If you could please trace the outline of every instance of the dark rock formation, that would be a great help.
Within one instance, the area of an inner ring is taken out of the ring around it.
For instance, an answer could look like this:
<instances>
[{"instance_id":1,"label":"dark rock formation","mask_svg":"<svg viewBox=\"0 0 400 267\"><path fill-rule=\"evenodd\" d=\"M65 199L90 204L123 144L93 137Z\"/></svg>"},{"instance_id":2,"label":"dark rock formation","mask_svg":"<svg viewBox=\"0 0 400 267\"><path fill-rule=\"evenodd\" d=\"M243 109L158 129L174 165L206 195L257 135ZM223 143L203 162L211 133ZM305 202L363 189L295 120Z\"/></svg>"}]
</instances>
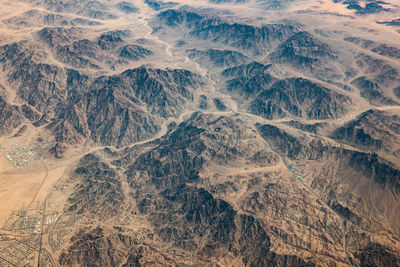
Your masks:
<instances>
[{"instance_id":1,"label":"dark rock formation","mask_svg":"<svg viewBox=\"0 0 400 267\"><path fill-rule=\"evenodd\" d=\"M129 252L135 245L135 239L123 233L119 233L115 231L110 231L98 225L97 227L80 229L70 240L71 244L67 250L63 251L59 259L59 264L62 266L69 266L78 265L87 267L92 266L116 266L124 263L129 254ZM141 266L138 262L131 259L131 266Z\"/></svg>"},{"instance_id":2,"label":"dark rock formation","mask_svg":"<svg viewBox=\"0 0 400 267\"><path fill-rule=\"evenodd\" d=\"M227 110L227 107L226 106L221 99L217 98L214 98L213 101L214 104L217 109L218 110L223 111Z\"/></svg>"},{"instance_id":3,"label":"dark rock formation","mask_svg":"<svg viewBox=\"0 0 400 267\"><path fill-rule=\"evenodd\" d=\"M334 54L331 48L326 44L320 41L313 36L307 32L302 31L293 35L282 43L278 47L270 56L273 61L279 63L289 63L294 66L298 68L315 68L323 60L329 58L333 58Z\"/></svg>"},{"instance_id":4,"label":"dark rock formation","mask_svg":"<svg viewBox=\"0 0 400 267\"><path fill-rule=\"evenodd\" d=\"M391 250L379 244L373 243L366 247L356 252L356 256L360 262L360 266L369 266L373 267L384 266L396 267L400 266L400 257L396 256Z\"/></svg>"},{"instance_id":5,"label":"dark rock formation","mask_svg":"<svg viewBox=\"0 0 400 267\"><path fill-rule=\"evenodd\" d=\"M351 103L350 98L323 87L308 80L299 78L293 78L278 81L273 84L267 89L260 92L251 104L250 109L253 113L269 119L274 118L281 118L287 116L293 116L316 119L325 119L338 117L345 113L348 109L346 106Z\"/></svg>"},{"instance_id":6,"label":"dark rock formation","mask_svg":"<svg viewBox=\"0 0 400 267\"><path fill-rule=\"evenodd\" d=\"M363 76L355 79L350 83L361 91L360 92L361 96L368 100L371 103L377 105L398 105L398 103L392 99L384 95L383 92L378 83L370 80L367 77Z\"/></svg>"},{"instance_id":7,"label":"dark rock formation","mask_svg":"<svg viewBox=\"0 0 400 267\"><path fill-rule=\"evenodd\" d=\"M247 77L245 76L251 77L256 75L265 73L269 68L272 65L266 65L256 62L250 62L252 63L241 65L239 66L226 69L221 73L225 77Z\"/></svg>"},{"instance_id":8,"label":"dark rock formation","mask_svg":"<svg viewBox=\"0 0 400 267\"><path fill-rule=\"evenodd\" d=\"M376 151L394 152L393 150L393 146L400 141L399 139L400 131L400 124L398 123L399 117L383 111L374 110L370 110L363 113L356 119L338 128L331 134L331 138L333 138L340 141L365 150Z\"/></svg>"},{"instance_id":9,"label":"dark rock formation","mask_svg":"<svg viewBox=\"0 0 400 267\"><path fill-rule=\"evenodd\" d=\"M103 221L113 217L121 213L124 208L124 196L122 192L121 183L119 179L118 174L99 158L92 154L88 154L80 160L77 168L74 172L74 177L72 178L76 184L73 193L70 195L64 208L66 212L70 212L81 215L84 214L88 216L95 216Z\"/></svg>"},{"instance_id":10,"label":"dark rock formation","mask_svg":"<svg viewBox=\"0 0 400 267\"><path fill-rule=\"evenodd\" d=\"M371 40L369 40L357 37L352 36L349 36L344 38L344 40L347 42L359 45L364 48L371 48L377 45L377 43Z\"/></svg>"},{"instance_id":11,"label":"dark rock formation","mask_svg":"<svg viewBox=\"0 0 400 267\"><path fill-rule=\"evenodd\" d=\"M202 85L202 79L198 75L186 70L180 69L170 69L164 70L141 67L136 69L128 70L119 75L108 77L99 77L91 86L92 89L115 89L132 92L137 99L147 104L147 108L151 113L159 115L166 118L173 116L178 116L187 102L193 99L192 91Z\"/></svg>"},{"instance_id":12,"label":"dark rock formation","mask_svg":"<svg viewBox=\"0 0 400 267\"><path fill-rule=\"evenodd\" d=\"M396 48L397 47L390 46L386 44L382 44L377 47L373 48L371 51L383 56L386 56L394 58L400 58L400 49Z\"/></svg>"},{"instance_id":13,"label":"dark rock formation","mask_svg":"<svg viewBox=\"0 0 400 267\"><path fill-rule=\"evenodd\" d=\"M335 3L341 3L347 6L348 9L355 10L356 14L363 15L378 13L386 11L390 11L392 10L388 8L384 8L381 4L385 4L386 3L382 1L378 1L368 2L363 6L360 5L360 1L358 0L334 0Z\"/></svg>"},{"instance_id":14,"label":"dark rock formation","mask_svg":"<svg viewBox=\"0 0 400 267\"><path fill-rule=\"evenodd\" d=\"M391 86L395 83L399 81L399 74L397 70L387 62L381 59L378 59L366 54L361 54L356 57L356 62L357 66L363 70L365 74L368 74L368 79L378 83L379 85L384 86Z\"/></svg>"},{"instance_id":15,"label":"dark rock formation","mask_svg":"<svg viewBox=\"0 0 400 267\"><path fill-rule=\"evenodd\" d=\"M269 88L274 81L277 79L273 77L267 73L262 72L251 76L243 75L243 76L229 80L226 82L228 90L237 93L241 95L253 96L253 95L258 93Z\"/></svg>"},{"instance_id":16,"label":"dark rock formation","mask_svg":"<svg viewBox=\"0 0 400 267\"><path fill-rule=\"evenodd\" d=\"M101 24L99 22L84 18L77 17L75 18L58 14L53 14L53 13L40 10L36 9L32 9L25 12L21 15L15 16L7 19L2 22L6 23L6 24L19 26L23 25L28 26L36 25L53 26L96 26Z\"/></svg>"},{"instance_id":17,"label":"dark rock formation","mask_svg":"<svg viewBox=\"0 0 400 267\"><path fill-rule=\"evenodd\" d=\"M157 0L145 0L145 2L148 6L157 11L163 10L165 9L172 8L180 4L176 2L168 2Z\"/></svg>"},{"instance_id":18,"label":"dark rock formation","mask_svg":"<svg viewBox=\"0 0 400 267\"><path fill-rule=\"evenodd\" d=\"M119 9L123 12L128 14L135 13L136 13L140 10L130 2L124 1L117 3L118 10Z\"/></svg>"},{"instance_id":19,"label":"dark rock formation","mask_svg":"<svg viewBox=\"0 0 400 267\"><path fill-rule=\"evenodd\" d=\"M384 24L390 26L400 26L400 17L399 19L395 19L388 21L379 21L376 23L380 24Z\"/></svg>"},{"instance_id":20,"label":"dark rock formation","mask_svg":"<svg viewBox=\"0 0 400 267\"><path fill-rule=\"evenodd\" d=\"M207 96L203 95L200 96L199 104L199 108L204 109L208 109L209 107L208 99Z\"/></svg>"},{"instance_id":21,"label":"dark rock formation","mask_svg":"<svg viewBox=\"0 0 400 267\"><path fill-rule=\"evenodd\" d=\"M239 65L248 62L250 59L241 53L239 52L227 50L222 50L210 49L203 51L196 49L191 49L186 51L190 59L193 59L199 62L203 65L208 65L207 62L211 62L214 66L219 67L226 67Z\"/></svg>"},{"instance_id":22,"label":"dark rock formation","mask_svg":"<svg viewBox=\"0 0 400 267\"><path fill-rule=\"evenodd\" d=\"M260 27L236 23L228 23L218 18L212 18L186 10L167 10L162 12L158 16L158 18L169 27L175 27L182 24L189 28L191 36L203 40L210 40L214 42L218 42L248 51L253 51L254 53L258 53L278 42L282 41L298 30L296 25L277 24L271 24Z\"/></svg>"},{"instance_id":23,"label":"dark rock formation","mask_svg":"<svg viewBox=\"0 0 400 267\"><path fill-rule=\"evenodd\" d=\"M30 105L34 107L40 112L54 108L56 103L65 96L65 87L66 73L64 69L57 66L44 63L39 63L35 61L37 55L32 49L34 48L23 41L6 45L0 48L0 60L7 71L7 77L10 84L16 87L16 91L18 96Z\"/></svg>"},{"instance_id":24,"label":"dark rock formation","mask_svg":"<svg viewBox=\"0 0 400 267\"><path fill-rule=\"evenodd\" d=\"M286 124L297 129L308 132L313 133L317 133L319 128L322 128L328 124L326 123L320 123L306 124L296 121L292 120L284 123Z\"/></svg>"},{"instance_id":25,"label":"dark rock formation","mask_svg":"<svg viewBox=\"0 0 400 267\"><path fill-rule=\"evenodd\" d=\"M393 90L393 92L397 98L398 97L400 100L400 85L399 87L395 87Z\"/></svg>"},{"instance_id":26,"label":"dark rock formation","mask_svg":"<svg viewBox=\"0 0 400 267\"><path fill-rule=\"evenodd\" d=\"M150 50L138 45L134 45L130 44L132 45L127 45L123 47L122 48L119 55L122 58L132 60L136 60L136 61L151 55L154 53Z\"/></svg>"},{"instance_id":27,"label":"dark rock formation","mask_svg":"<svg viewBox=\"0 0 400 267\"><path fill-rule=\"evenodd\" d=\"M10 105L0 96L0 136L6 135L10 134L13 130L20 126L24 120L23 116L19 111L17 107Z\"/></svg>"},{"instance_id":28,"label":"dark rock formation","mask_svg":"<svg viewBox=\"0 0 400 267\"><path fill-rule=\"evenodd\" d=\"M271 125L264 125L259 127L261 135L270 142L271 142L275 150L294 160L298 159L315 160L320 161L325 159L338 160L340 164L352 169L362 175L372 180L388 190L392 190L399 194L400 192L400 171L375 153L369 153L350 150L323 144L320 140L315 140L307 144L303 144L302 141L295 137L288 134L283 130Z\"/></svg>"}]
</instances>

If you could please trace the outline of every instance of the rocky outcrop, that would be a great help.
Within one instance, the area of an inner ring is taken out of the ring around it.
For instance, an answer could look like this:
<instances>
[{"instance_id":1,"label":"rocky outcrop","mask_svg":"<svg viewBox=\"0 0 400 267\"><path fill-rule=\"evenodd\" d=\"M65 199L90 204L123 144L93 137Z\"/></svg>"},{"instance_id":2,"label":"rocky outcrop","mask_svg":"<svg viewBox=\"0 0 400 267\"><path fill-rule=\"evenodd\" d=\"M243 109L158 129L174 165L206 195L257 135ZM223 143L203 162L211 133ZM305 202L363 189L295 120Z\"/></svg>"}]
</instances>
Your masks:
<instances>
[{"instance_id":1,"label":"rocky outcrop","mask_svg":"<svg viewBox=\"0 0 400 267\"><path fill-rule=\"evenodd\" d=\"M85 214L102 220L103 221L118 215L124 208L125 198L122 192L120 178L118 174L99 158L92 154L89 154L80 159L78 166L74 172L72 180L76 185L73 192L68 199L64 209L66 212L81 215Z\"/></svg>"},{"instance_id":2,"label":"rocky outcrop","mask_svg":"<svg viewBox=\"0 0 400 267\"><path fill-rule=\"evenodd\" d=\"M391 9L390 8L386 8L380 4L384 4L383 3L378 1L376 2L369 2L364 4L366 5L359 5L361 4L359 0L350 0L352 1L344 0L334 0L335 3L341 3L345 5L348 9L357 11L356 12L356 14L363 15L378 13L386 11L387 12L391 11Z\"/></svg>"},{"instance_id":3,"label":"rocky outcrop","mask_svg":"<svg viewBox=\"0 0 400 267\"><path fill-rule=\"evenodd\" d=\"M84 18L78 17L72 17L65 15L55 14L41 10L35 9L25 11L22 15L18 15L2 21L11 26L26 26L30 27L35 25L52 26L97 26L101 24L96 21Z\"/></svg>"},{"instance_id":4,"label":"rocky outcrop","mask_svg":"<svg viewBox=\"0 0 400 267\"><path fill-rule=\"evenodd\" d=\"M190 120L179 125L177 129L171 133L155 148L139 156L135 163L131 165L128 171L128 176L133 177L136 171L144 172L161 188L178 185L182 183L194 181L198 180L200 171L204 166L210 162L221 165L229 164L243 158L250 160L253 155L248 155L248 149L254 150L252 143L258 143L251 132L251 128L244 128L239 123L244 123L240 119L236 121L232 118L228 117L217 117L210 115L206 115L199 113L194 113ZM262 147L258 147L255 152L259 152ZM230 143L230 140L237 140L236 143ZM245 140L252 140L249 145ZM135 184L134 179L130 183Z\"/></svg>"},{"instance_id":5,"label":"rocky outcrop","mask_svg":"<svg viewBox=\"0 0 400 267\"><path fill-rule=\"evenodd\" d=\"M400 257L396 255L393 251L379 244L373 243L366 247L356 252L356 256L359 260L361 266L372 266L370 267L386 266L395 267L400 266Z\"/></svg>"},{"instance_id":6,"label":"rocky outcrop","mask_svg":"<svg viewBox=\"0 0 400 267\"><path fill-rule=\"evenodd\" d=\"M386 44L383 44L371 49L371 51L383 56L386 56L394 58L400 58L400 49Z\"/></svg>"},{"instance_id":7,"label":"rocky outcrop","mask_svg":"<svg viewBox=\"0 0 400 267\"><path fill-rule=\"evenodd\" d=\"M175 245L187 249L191 249L202 250L201 254L212 256L214 252L227 244L231 244L228 250L235 250L242 257L244 264L252 266L315 266L311 263L307 263L295 256L280 255L270 251L270 239L264 229L260 221L251 216L237 213L229 203L219 199L214 198L210 193L203 189L199 189L185 186L181 186L175 189L174 188L164 191L161 196L165 198L165 201L170 202L174 206L178 205L178 209L171 213L167 213L166 216L155 217L152 219L163 218L160 222L156 222L156 227L160 227L159 234L166 242L171 242ZM200 247L191 240L198 236L202 236L203 241ZM169 227L167 228L163 225L169 225L174 221L174 228Z\"/></svg>"},{"instance_id":8,"label":"rocky outcrop","mask_svg":"<svg viewBox=\"0 0 400 267\"><path fill-rule=\"evenodd\" d=\"M282 41L298 30L296 25L278 24L271 24L260 27L237 23L229 23L219 18L211 17L186 10L170 10L172 9L161 12L158 16L159 20L166 25L170 27L175 27L178 25L185 25L190 31L190 35L198 39L211 41L220 43L248 51L252 51L257 54L278 42Z\"/></svg>"},{"instance_id":9,"label":"rocky outcrop","mask_svg":"<svg viewBox=\"0 0 400 267\"><path fill-rule=\"evenodd\" d=\"M130 14L139 12L139 10L135 5L130 2L124 1L122 1L117 4L117 8L123 12L127 14Z\"/></svg>"},{"instance_id":10,"label":"rocky outcrop","mask_svg":"<svg viewBox=\"0 0 400 267\"><path fill-rule=\"evenodd\" d=\"M202 79L196 74L186 70L180 69L169 69L165 70L140 67L140 68L128 70L119 75L108 77L99 77L91 86L92 89L117 89L124 92L132 92L136 98L146 104L149 112L165 117L178 116L187 102L193 100L193 90L202 85Z\"/></svg>"},{"instance_id":11,"label":"rocky outcrop","mask_svg":"<svg viewBox=\"0 0 400 267\"><path fill-rule=\"evenodd\" d=\"M258 53L278 42L284 40L287 36L296 31L296 27L291 25L277 24L272 24L260 27L235 23L236 24L221 23L216 25L210 22L205 22L202 26L194 29L191 33L192 36L204 40L211 40L214 42L220 42L226 44L245 50L249 50Z\"/></svg>"},{"instance_id":12,"label":"rocky outcrop","mask_svg":"<svg viewBox=\"0 0 400 267\"><path fill-rule=\"evenodd\" d=\"M240 77L231 79L226 82L226 85L228 90L241 95L249 96L253 96L253 95L261 92L270 88L271 84L277 80L277 79L272 76L268 73L261 72L256 74L253 76L244 75Z\"/></svg>"},{"instance_id":13,"label":"rocky outcrop","mask_svg":"<svg viewBox=\"0 0 400 267\"><path fill-rule=\"evenodd\" d=\"M399 19L395 19L386 21L379 21L376 23L381 24L392 26L399 26L400 24L400 17Z\"/></svg>"},{"instance_id":14,"label":"rocky outcrop","mask_svg":"<svg viewBox=\"0 0 400 267\"><path fill-rule=\"evenodd\" d=\"M105 5L99 1L92 1L70 0L65 0L61 1L53 0L45 0L40 3L44 8L50 11L62 13L73 13L95 19L116 19L117 17L111 12L109 10L106 5Z\"/></svg>"},{"instance_id":15,"label":"rocky outcrop","mask_svg":"<svg viewBox=\"0 0 400 267\"><path fill-rule=\"evenodd\" d=\"M392 99L384 95L383 92L378 83L370 80L367 77L363 76L355 79L351 82L351 84L360 90L360 95L364 98L368 100L371 104L380 105L397 105L398 103Z\"/></svg>"},{"instance_id":16,"label":"rocky outcrop","mask_svg":"<svg viewBox=\"0 0 400 267\"><path fill-rule=\"evenodd\" d=\"M329 123L317 123L307 124L292 120L291 121L285 122L284 123L290 126L300 130L312 133L317 133L320 128L322 128L328 124Z\"/></svg>"},{"instance_id":17,"label":"rocky outcrop","mask_svg":"<svg viewBox=\"0 0 400 267\"><path fill-rule=\"evenodd\" d=\"M239 66L234 67L225 69L221 74L225 77L252 77L257 75L258 74L262 74L266 72L271 66L272 65L265 65L254 61L248 64L244 64Z\"/></svg>"},{"instance_id":18,"label":"rocky outcrop","mask_svg":"<svg viewBox=\"0 0 400 267\"><path fill-rule=\"evenodd\" d=\"M63 129L67 125L72 126L72 136L80 135L106 145L124 146L132 143L150 138L159 132L161 120L157 116L166 118L179 115L185 105L193 99L192 94L196 87L201 86L202 81L199 76L185 70L165 70L142 68L129 70L119 75L108 77L100 77L88 85L88 89L82 91L77 88L68 92L67 105L64 103L59 105L55 116L57 123L62 121ZM86 77L73 72L69 80L71 85L76 82L80 84L87 81ZM48 127L54 128L54 123Z\"/></svg>"},{"instance_id":19,"label":"rocky outcrop","mask_svg":"<svg viewBox=\"0 0 400 267\"><path fill-rule=\"evenodd\" d=\"M379 184L384 188L400 193L400 171L394 167L384 159L379 156L375 153L369 153L346 149L325 144L322 140L315 139L305 144L299 139L272 125L263 125L259 127L261 135L272 143L274 149L293 160L309 160L320 161L326 159L338 161L340 165L343 165L354 170L363 176L368 178Z\"/></svg>"},{"instance_id":20,"label":"rocky outcrop","mask_svg":"<svg viewBox=\"0 0 400 267\"><path fill-rule=\"evenodd\" d=\"M164 70L147 68L143 67L126 71L122 74L109 77L100 77L96 79L73 69L37 62L35 53L31 52L32 46L26 42L19 42L1 47L1 61L6 70L9 83L14 86L18 96L27 102L28 106L24 106L22 111L37 126L48 124L47 128L52 130L58 142L64 142L68 144L76 144L88 137L96 142L109 145L122 146L154 136L160 129L160 120L155 117L169 118L179 116L185 106L193 100L193 91L202 85L203 81L198 75L186 70ZM101 48L97 43L87 40L74 41L71 45L60 45L58 51L59 58L64 60L71 59L75 64L79 63L76 58L96 58ZM70 37L63 29L51 28L40 32L40 36L50 44L58 44L70 42ZM124 31L115 31L103 35L100 39L104 50L111 39L103 36L110 36L112 40L119 40L128 34ZM66 51L66 56L77 56L71 58L62 56L62 51Z\"/></svg>"},{"instance_id":21,"label":"rocky outcrop","mask_svg":"<svg viewBox=\"0 0 400 267\"><path fill-rule=\"evenodd\" d=\"M6 135L10 134L13 130L17 128L22 124L24 120L24 116L21 114L16 106L9 105L0 95L0 136Z\"/></svg>"},{"instance_id":22,"label":"rocky outcrop","mask_svg":"<svg viewBox=\"0 0 400 267\"><path fill-rule=\"evenodd\" d=\"M241 53L235 51L210 49L204 51L196 49L191 49L186 51L190 59L193 59L203 65L209 65L208 62L212 64L217 67L226 67L239 65L248 62L250 59Z\"/></svg>"},{"instance_id":23,"label":"rocky outcrop","mask_svg":"<svg viewBox=\"0 0 400 267\"><path fill-rule=\"evenodd\" d=\"M361 114L358 118L335 130L330 136L335 139L361 149L375 151L382 151L395 152L393 151L400 140L400 126L397 122L399 117L383 111L374 110L370 110Z\"/></svg>"},{"instance_id":24,"label":"rocky outcrop","mask_svg":"<svg viewBox=\"0 0 400 267\"><path fill-rule=\"evenodd\" d=\"M131 36L131 30L120 30L108 31L101 34L96 38L92 39L80 39L83 30L72 27L67 29L62 27L46 27L37 33L38 39L46 44L53 53L57 60L74 68L89 69L100 69L108 66L113 69L119 65L125 65L129 63L129 59L137 61L153 54L151 50L145 48L139 45L127 42L126 39Z\"/></svg>"},{"instance_id":25,"label":"rocky outcrop","mask_svg":"<svg viewBox=\"0 0 400 267\"><path fill-rule=\"evenodd\" d=\"M359 68L361 68L368 77L367 79L374 83L375 81L378 85L387 87L391 86L396 85L399 80L399 74L397 70L387 62L381 59L378 59L366 54L359 54L356 58L356 63Z\"/></svg>"},{"instance_id":26,"label":"rocky outcrop","mask_svg":"<svg viewBox=\"0 0 400 267\"><path fill-rule=\"evenodd\" d=\"M350 98L341 94L335 92L329 89L302 78L292 78L275 82L268 88L259 93L252 102L249 108L251 112L269 119L276 118L280 118L288 116L302 117L312 119L323 119L336 118L347 112L348 106L351 102Z\"/></svg>"},{"instance_id":27,"label":"rocky outcrop","mask_svg":"<svg viewBox=\"0 0 400 267\"><path fill-rule=\"evenodd\" d=\"M0 62L2 63L7 75L8 82L14 87L19 97L41 112L52 109L58 101L64 97L66 92L65 90L66 70L58 66L36 61L38 51L35 52L35 47L29 44L25 41L4 45L0 49Z\"/></svg>"},{"instance_id":28,"label":"rocky outcrop","mask_svg":"<svg viewBox=\"0 0 400 267\"><path fill-rule=\"evenodd\" d=\"M59 264L62 266L72 266L76 265L85 266L117 266L123 264L126 260L131 250L136 244L135 238L117 231L113 231L103 227L99 226L92 228L89 227L81 229L71 237L68 249L64 250L59 258ZM141 266L139 263L139 258L135 257L135 259L130 259L131 265L128 266Z\"/></svg>"},{"instance_id":29,"label":"rocky outcrop","mask_svg":"<svg viewBox=\"0 0 400 267\"><path fill-rule=\"evenodd\" d=\"M164 10L164 9L173 8L178 5L180 4L176 2L169 2L157 0L145 0L145 2L148 6L157 11Z\"/></svg>"},{"instance_id":30,"label":"rocky outcrop","mask_svg":"<svg viewBox=\"0 0 400 267\"><path fill-rule=\"evenodd\" d=\"M371 48L376 46L378 44L374 41L357 37L351 36L349 36L344 38L344 41L358 45L362 47L363 48Z\"/></svg>"},{"instance_id":31,"label":"rocky outcrop","mask_svg":"<svg viewBox=\"0 0 400 267\"><path fill-rule=\"evenodd\" d=\"M218 98L214 98L213 101L214 104L217 110L222 111L226 111L227 109L227 107L222 100Z\"/></svg>"},{"instance_id":32,"label":"rocky outcrop","mask_svg":"<svg viewBox=\"0 0 400 267\"><path fill-rule=\"evenodd\" d=\"M150 50L143 47L139 45L125 45L120 51L120 52L119 56L124 59L134 60L136 61L144 58L153 54L154 53Z\"/></svg>"},{"instance_id":33,"label":"rocky outcrop","mask_svg":"<svg viewBox=\"0 0 400 267\"><path fill-rule=\"evenodd\" d=\"M395 87L393 90L393 94L394 93L396 97L400 99L400 85L399 87Z\"/></svg>"},{"instance_id":34,"label":"rocky outcrop","mask_svg":"<svg viewBox=\"0 0 400 267\"><path fill-rule=\"evenodd\" d=\"M300 69L307 68L313 69L319 65L323 61L334 57L334 53L328 44L324 43L317 39L308 32L301 31L295 34L290 37L277 47L277 48L270 56L273 61L277 63L289 63L293 66Z\"/></svg>"},{"instance_id":35,"label":"rocky outcrop","mask_svg":"<svg viewBox=\"0 0 400 267\"><path fill-rule=\"evenodd\" d=\"M34 122L38 121L40 119L41 115L36 109L31 106L27 104L23 104L18 108L21 114L22 113L29 121Z\"/></svg>"}]
</instances>

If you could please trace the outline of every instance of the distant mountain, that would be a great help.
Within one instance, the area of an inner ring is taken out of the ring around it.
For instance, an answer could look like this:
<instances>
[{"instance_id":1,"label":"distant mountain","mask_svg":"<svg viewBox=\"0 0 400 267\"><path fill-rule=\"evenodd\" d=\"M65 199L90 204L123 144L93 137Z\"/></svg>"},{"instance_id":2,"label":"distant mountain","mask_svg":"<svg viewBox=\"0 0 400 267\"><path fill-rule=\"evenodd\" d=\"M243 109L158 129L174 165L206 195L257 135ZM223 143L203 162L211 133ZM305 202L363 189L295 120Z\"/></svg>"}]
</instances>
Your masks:
<instances>
[{"instance_id":1,"label":"distant mountain","mask_svg":"<svg viewBox=\"0 0 400 267\"><path fill-rule=\"evenodd\" d=\"M221 43L245 50L249 50L255 53L260 53L277 42L282 41L292 34L297 31L297 25L271 24L259 27L237 23L228 23L218 18L208 17L204 15L184 10L167 10L160 13L158 17L160 21L170 27L175 27L178 25L184 25L190 30L189 32L190 36L203 40L209 40L213 42Z\"/></svg>"}]
</instances>

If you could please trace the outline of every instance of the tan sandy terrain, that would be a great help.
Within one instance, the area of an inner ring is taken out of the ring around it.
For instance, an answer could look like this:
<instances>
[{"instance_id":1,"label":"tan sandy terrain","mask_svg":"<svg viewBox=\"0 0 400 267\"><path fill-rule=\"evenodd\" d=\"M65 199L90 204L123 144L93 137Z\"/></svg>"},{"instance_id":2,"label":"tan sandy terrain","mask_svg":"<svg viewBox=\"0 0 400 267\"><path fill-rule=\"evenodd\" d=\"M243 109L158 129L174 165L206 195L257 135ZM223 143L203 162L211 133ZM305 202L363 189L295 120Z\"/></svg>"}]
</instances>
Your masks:
<instances>
[{"instance_id":1,"label":"tan sandy terrain","mask_svg":"<svg viewBox=\"0 0 400 267\"><path fill-rule=\"evenodd\" d=\"M261 1L254 0L243 3L216 3L212 1L182 0L170 9L193 12L193 17L178 17L176 26L169 26L158 17L165 9L152 8L144 1L125 0L138 10L129 13L117 8L119 0L99 1L103 9L94 11L80 10L55 11L43 5L44 1L22 1L1 0L0 8L0 141L0 266L72 266L266 266L271 259L280 266L379 266L381 260L400 267L400 184L397 176L400 172L400 96L396 95L395 88L400 80L400 51L400 27L376 23L400 18L400 1L386 1L383 7L393 11L361 16L332 0L296 1L281 9L266 9ZM252 34L266 25L291 25L295 30L273 44L244 42L248 47L239 46L243 32L235 32L234 25L248 25ZM221 74L225 70L255 62L267 66L262 73L228 77ZM310 88L297 88L285 95L268 95L277 81L287 82L280 91L290 90L290 79L310 82ZM147 55L128 60L121 55L125 48L149 50ZM273 57L283 43L296 53L282 62ZM42 14L62 17L61 22L40 22ZM220 51L226 52L221 59L244 58L242 63L218 62ZM316 50L318 64L307 67L307 62ZM299 32L308 33L305 38L284 43ZM15 154L21 166L14 166L7 156ZM27 10L35 10L40 18L26 16ZM209 30L224 22L222 33ZM191 56L189 50L198 50L200 56ZM111 43L101 48L102 37ZM234 42L225 38L231 31ZM236 87L228 88L227 83L233 81ZM296 65L296 56L305 61ZM216 52L208 57L200 52ZM7 50L9 44L15 44L15 49ZM389 52L375 49L391 47ZM309 97L316 87L322 89Z\"/></svg>"}]
</instances>

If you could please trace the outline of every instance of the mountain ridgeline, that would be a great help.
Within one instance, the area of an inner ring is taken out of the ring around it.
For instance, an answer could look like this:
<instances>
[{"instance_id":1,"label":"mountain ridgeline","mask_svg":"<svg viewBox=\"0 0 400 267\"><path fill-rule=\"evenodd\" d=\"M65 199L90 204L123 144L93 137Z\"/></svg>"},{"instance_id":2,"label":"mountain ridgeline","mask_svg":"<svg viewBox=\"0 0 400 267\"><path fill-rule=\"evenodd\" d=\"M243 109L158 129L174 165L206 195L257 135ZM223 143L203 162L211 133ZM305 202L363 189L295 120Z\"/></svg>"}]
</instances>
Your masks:
<instances>
[{"instance_id":1,"label":"mountain ridgeline","mask_svg":"<svg viewBox=\"0 0 400 267\"><path fill-rule=\"evenodd\" d=\"M187 1L149 0L140 1L102 0L91 1L77 0L19 0L0 4L11 11L0 15L0 156L0 200L8 205L1 214L0 266L274 266L278 267L333 266L400 266L400 68L397 60L400 56L400 37L394 15L399 7L382 1L260 1L231 0ZM31 175L30 182L23 186L21 181L27 174Z\"/></svg>"}]
</instances>

